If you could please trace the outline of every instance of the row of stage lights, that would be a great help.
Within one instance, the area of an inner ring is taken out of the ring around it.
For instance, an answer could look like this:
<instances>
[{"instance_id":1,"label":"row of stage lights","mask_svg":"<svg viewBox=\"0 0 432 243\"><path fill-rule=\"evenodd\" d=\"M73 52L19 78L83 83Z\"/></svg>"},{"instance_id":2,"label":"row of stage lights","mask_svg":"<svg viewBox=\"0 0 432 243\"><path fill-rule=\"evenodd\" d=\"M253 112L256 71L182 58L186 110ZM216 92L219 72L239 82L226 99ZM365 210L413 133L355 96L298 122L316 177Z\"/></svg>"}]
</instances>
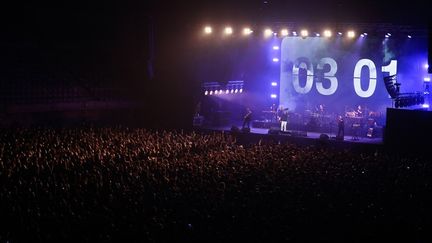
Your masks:
<instances>
[{"instance_id":1,"label":"row of stage lights","mask_svg":"<svg viewBox=\"0 0 432 243\"><path fill-rule=\"evenodd\" d=\"M282 29L278 32L274 32L272 29L268 28L263 31L263 36L267 38L273 36L280 36L285 37L290 35L289 29ZM322 34L316 32L311 36L319 37L323 36L329 38L333 36L333 32L327 29L322 32ZM309 32L306 28L297 33L296 31L292 31L291 34L293 36L299 36L305 38L309 36ZM223 29L222 34L226 36L234 35L233 27L228 26ZM246 26L241 32L243 36L247 36L251 35L254 31L250 28ZM202 32L206 35L211 35L213 32L213 28L210 26L205 26ZM353 30L348 30L345 34L348 38L352 38L356 37L356 32ZM360 37L365 37L369 34L365 32L361 34L360 33ZM390 33L386 33L384 38L388 38L393 35ZM341 32L337 32L337 36L342 36L345 35ZM409 38L412 38L411 34L406 36Z\"/></svg>"},{"instance_id":2,"label":"row of stage lights","mask_svg":"<svg viewBox=\"0 0 432 243\"><path fill-rule=\"evenodd\" d=\"M428 105L429 104L426 104L427 106L424 106L425 101L425 97L424 96L420 94L415 94L417 95L413 95L405 97L399 97L395 99L395 107L397 108L401 108L410 106L421 105L425 108L427 108Z\"/></svg>"},{"instance_id":3,"label":"row of stage lights","mask_svg":"<svg viewBox=\"0 0 432 243\"><path fill-rule=\"evenodd\" d=\"M243 93L243 89L244 81L240 80L231 80L226 83L214 82L204 82L202 85L203 91L204 89L204 94L205 96L210 95L219 95L238 94Z\"/></svg>"},{"instance_id":4,"label":"row of stage lights","mask_svg":"<svg viewBox=\"0 0 432 243\"><path fill-rule=\"evenodd\" d=\"M228 90L230 89L225 90L225 91L221 89L219 90L206 90L204 91L204 95L218 95L229 94L233 94L242 93L243 91L243 89L241 88L239 89L234 89Z\"/></svg>"}]
</instances>

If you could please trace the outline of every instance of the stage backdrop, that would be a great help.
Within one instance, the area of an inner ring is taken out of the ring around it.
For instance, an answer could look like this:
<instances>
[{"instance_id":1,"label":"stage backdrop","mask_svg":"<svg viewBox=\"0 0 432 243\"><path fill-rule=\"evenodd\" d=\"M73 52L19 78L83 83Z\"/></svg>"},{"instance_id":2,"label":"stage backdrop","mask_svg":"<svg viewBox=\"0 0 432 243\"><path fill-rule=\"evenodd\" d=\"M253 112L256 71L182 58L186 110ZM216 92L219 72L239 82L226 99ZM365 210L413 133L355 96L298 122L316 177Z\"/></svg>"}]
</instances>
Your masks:
<instances>
[{"instance_id":1,"label":"stage backdrop","mask_svg":"<svg viewBox=\"0 0 432 243\"><path fill-rule=\"evenodd\" d=\"M383 77L396 74L397 80L401 84L401 92L408 92L423 91L423 79L427 73L425 66L427 62L427 43L425 39L408 38L407 36L399 37L380 38L368 36L351 39L344 37L335 37L331 38L315 37L302 38L298 37L286 37L281 41L280 84L279 104L295 112L303 112L307 110L313 110L318 104L322 104L326 107L328 112L332 112L336 114L342 114L360 105L371 111L385 113L386 107L391 107L392 103L384 84Z\"/></svg>"}]
</instances>

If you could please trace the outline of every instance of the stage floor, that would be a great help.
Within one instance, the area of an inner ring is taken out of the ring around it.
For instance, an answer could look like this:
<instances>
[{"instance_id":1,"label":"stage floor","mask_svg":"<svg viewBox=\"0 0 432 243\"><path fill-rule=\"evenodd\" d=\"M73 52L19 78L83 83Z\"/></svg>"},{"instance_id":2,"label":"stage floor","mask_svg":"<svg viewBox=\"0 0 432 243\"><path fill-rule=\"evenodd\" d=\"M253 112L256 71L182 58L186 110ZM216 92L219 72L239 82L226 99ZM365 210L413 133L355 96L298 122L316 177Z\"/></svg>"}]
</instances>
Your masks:
<instances>
[{"instance_id":1,"label":"stage floor","mask_svg":"<svg viewBox=\"0 0 432 243\"><path fill-rule=\"evenodd\" d=\"M329 133L307 132L301 132L294 130L289 130L285 133L273 134L269 134L269 128L259 128L251 127L250 132L252 134L256 134L276 136L287 137L301 137L309 139L315 139L313 140L319 139L322 134L326 134L330 140L335 140L336 134L334 133ZM383 140L382 137L375 137L371 138L364 136L358 136L357 138L350 135L345 135L343 142L350 143L376 144L383 144ZM218 131L227 131L231 132L232 126L207 126L203 129ZM241 126L238 127L241 128Z\"/></svg>"}]
</instances>

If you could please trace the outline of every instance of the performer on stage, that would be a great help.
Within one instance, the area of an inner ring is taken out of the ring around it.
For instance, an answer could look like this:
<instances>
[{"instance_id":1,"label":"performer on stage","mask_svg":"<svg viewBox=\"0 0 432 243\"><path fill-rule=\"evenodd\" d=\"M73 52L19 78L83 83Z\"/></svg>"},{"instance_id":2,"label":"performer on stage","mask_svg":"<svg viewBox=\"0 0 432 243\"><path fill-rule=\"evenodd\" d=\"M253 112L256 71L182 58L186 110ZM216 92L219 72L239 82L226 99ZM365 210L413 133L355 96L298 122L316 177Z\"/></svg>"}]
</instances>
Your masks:
<instances>
[{"instance_id":1,"label":"performer on stage","mask_svg":"<svg viewBox=\"0 0 432 243\"><path fill-rule=\"evenodd\" d=\"M360 105L358 105L356 111L355 110L356 116L357 117L362 117L364 116L364 112L362 106Z\"/></svg>"},{"instance_id":2,"label":"performer on stage","mask_svg":"<svg viewBox=\"0 0 432 243\"><path fill-rule=\"evenodd\" d=\"M281 131L287 131L288 114L288 109L284 109L286 110L283 110L281 116L280 115L281 125Z\"/></svg>"},{"instance_id":3,"label":"performer on stage","mask_svg":"<svg viewBox=\"0 0 432 243\"><path fill-rule=\"evenodd\" d=\"M343 116L339 115L338 118L337 122L338 126L337 140L338 139L342 139L343 141L344 135L344 120Z\"/></svg>"},{"instance_id":4,"label":"performer on stage","mask_svg":"<svg viewBox=\"0 0 432 243\"><path fill-rule=\"evenodd\" d=\"M252 110L251 112L250 108L246 108L246 114L243 119L243 123L242 128L246 128L247 125L247 128L250 128L250 124L252 116Z\"/></svg>"},{"instance_id":5,"label":"performer on stage","mask_svg":"<svg viewBox=\"0 0 432 243\"><path fill-rule=\"evenodd\" d=\"M277 120L280 121L281 119L281 117L283 113L284 109L282 105L280 105L278 110L277 111Z\"/></svg>"},{"instance_id":6,"label":"performer on stage","mask_svg":"<svg viewBox=\"0 0 432 243\"><path fill-rule=\"evenodd\" d=\"M278 110L276 104L272 104L271 108L270 106L271 116L271 121L273 122L277 122L278 114Z\"/></svg>"},{"instance_id":7,"label":"performer on stage","mask_svg":"<svg viewBox=\"0 0 432 243\"><path fill-rule=\"evenodd\" d=\"M325 109L325 105L324 104L320 104L316 106L315 113L315 117L319 127L323 127L325 124L325 119L324 119L326 114L324 113L326 113Z\"/></svg>"},{"instance_id":8,"label":"performer on stage","mask_svg":"<svg viewBox=\"0 0 432 243\"><path fill-rule=\"evenodd\" d=\"M320 116L324 115L325 111L325 108L324 104L319 104L316 108L315 110L317 114L321 115Z\"/></svg>"},{"instance_id":9,"label":"performer on stage","mask_svg":"<svg viewBox=\"0 0 432 243\"><path fill-rule=\"evenodd\" d=\"M201 102L198 102L195 109L195 115L193 116L198 117L199 117L201 113Z\"/></svg>"}]
</instances>

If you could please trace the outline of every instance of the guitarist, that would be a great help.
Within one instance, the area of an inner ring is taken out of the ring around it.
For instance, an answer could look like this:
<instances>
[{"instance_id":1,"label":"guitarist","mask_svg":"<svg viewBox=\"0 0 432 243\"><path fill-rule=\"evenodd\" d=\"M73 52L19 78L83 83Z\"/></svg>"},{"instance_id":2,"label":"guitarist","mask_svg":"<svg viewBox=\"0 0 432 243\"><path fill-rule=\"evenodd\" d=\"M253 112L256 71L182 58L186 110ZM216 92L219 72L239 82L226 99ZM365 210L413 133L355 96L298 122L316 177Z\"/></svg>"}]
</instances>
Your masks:
<instances>
[{"instance_id":1,"label":"guitarist","mask_svg":"<svg viewBox=\"0 0 432 243\"><path fill-rule=\"evenodd\" d=\"M246 114L243 119L243 123L242 128L244 129L247 125L247 128L250 128L250 123L252 116L252 110L251 112L250 108L246 108Z\"/></svg>"}]
</instances>

